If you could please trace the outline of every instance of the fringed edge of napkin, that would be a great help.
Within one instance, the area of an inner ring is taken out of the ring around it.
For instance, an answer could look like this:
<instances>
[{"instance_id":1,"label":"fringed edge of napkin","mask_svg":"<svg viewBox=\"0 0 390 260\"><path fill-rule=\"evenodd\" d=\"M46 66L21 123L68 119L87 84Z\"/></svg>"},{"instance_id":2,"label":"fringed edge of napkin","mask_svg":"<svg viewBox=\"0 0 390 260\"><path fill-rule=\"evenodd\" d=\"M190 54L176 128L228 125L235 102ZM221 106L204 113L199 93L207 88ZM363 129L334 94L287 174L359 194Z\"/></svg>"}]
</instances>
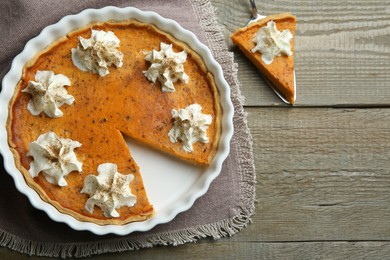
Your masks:
<instances>
[{"instance_id":1,"label":"fringed edge of napkin","mask_svg":"<svg viewBox=\"0 0 390 260\"><path fill-rule=\"evenodd\" d=\"M243 108L243 97L241 94L237 77L237 64L234 63L233 53L229 52L227 46L220 28L215 17L214 10L209 0L193 0L190 1L197 16L197 18L205 34L206 43L209 47L217 61L222 66L225 78L231 87L231 97L235 112L233 121L235 132L240 134L235 136L232 140L232 145L235 146L243 147L237 155L239 162L240 170L242 174L241 187L243 194L241 201L240 212L231 218L223 220L213 223L171 232L161 233L147 238L139 237L133 237L126 239L119 237L110 241L68 244L67 245L49 244L42 245L42 243L26 240L0 230L0 245L22 253L26 253L30 255L60 257L85 257L97 254L113 252L119 252L144 248L149 248L158 245L178 245L190 242L195 242L199 239L209 237L215 239L234 235L249 224L255 209L255 187L256 179L253 156L252 142L252 138L247 125L247 115Z\"/></svg>"}]
</instances>

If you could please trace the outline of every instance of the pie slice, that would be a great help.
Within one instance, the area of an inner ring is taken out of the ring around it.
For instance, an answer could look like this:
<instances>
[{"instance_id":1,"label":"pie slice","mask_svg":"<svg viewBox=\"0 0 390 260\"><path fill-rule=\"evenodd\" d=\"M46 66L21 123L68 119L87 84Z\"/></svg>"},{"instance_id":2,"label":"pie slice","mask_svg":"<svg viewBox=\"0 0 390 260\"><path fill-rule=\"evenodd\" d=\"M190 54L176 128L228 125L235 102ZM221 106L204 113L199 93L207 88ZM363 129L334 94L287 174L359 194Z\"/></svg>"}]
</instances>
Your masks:
<instances>
[{"instance_id":1,"label":"pie slice","mask_svg":"<svg viewBox=\"0 0 390 260\"><path fill-rule=\"evenodd\" d=\"M268 16L262 19L252 23L245 27L239 29L232 34L231 38L233 43L238 46L241 51L255 64L258 69L275 88L279 94L291 104L294 104L296 95L295 84L294 61L294 40L296 24L296 20L294 16L288 13L282 13ZM259 30L259 29L267 26L269 21L274 21L278 31L289 30L293 37L290 42L292 55L288 56L283 54L279 56L275 56L271 64L267 64L263 61L262 54L258 51L252 52L256 45L253 40L255 35Z\"/></svg>"},{"instance_id":2,"label":"pie slice","mask_svg":"<svg viewBox=\"0 0 390 260\"><path fill-rule=\"evenodd\" d=\"M145 220L153 215L153 207L148 199L146 190L142 180L142 171L132 157L123 136L129 137L151 148L200 166L208 166L216 153L221 131L221 111L218 91L212 74L208 71L202 58L187 45L152 25L132 20L127 21L93 24L72 33L50 45L25 66L22 77L16 88L14 96L10 104L10 110L7 124L9 145L14 154L15 160L27 183L47 202L55 206L59 211L71 215L81 221L93 222L101 225L112 224L121 225L129 222ZM78 142L82 145L74 150L77 157L82 163L82 171L70 172L66 177L67 186L61 187L54 185L46 180L44 175L40 174L34 178L29 173L30 164L34 158L28 155L30 143L36 140L41 135L52 131L61 138L67 138ZM95 207L92 213L85 208L88 198L89 189L82 193L84 182L88 175L97 175L99 165L115 165L120 175L132 174L134 177L130 183L131 193L137 197L137 203L133 206L125 206L118 209L119 217L114 218L106 217L99 207ZM91 29L102 31L112 31L120 40L119 51L123 52L123 64L116 66L108 66L109 73L103 77L96 73L82 71L72 63L72 49L76 47L80 38L88 39L91 35ZM38 71L52 71L56 74L63 74L69 78L71 85L66 87L68 94L74 97L74 103L61 106L62 116L57 118L50 117L43 113L33 116L27 108L32 95L23 91L36 75ZM179 81L175 83L176 92L164 93L159 82L153 83L145 77L144 72L148 70L150 62L144 59L147 52L160 49L161 43L172 45L174 52L187 51L187 59L184 65L184 69L189 78L187 84ZM168 135L173 126L172 111L188 107L197 103L202 109L202 113L210 115L212 121L207 129L208 142L194 142L192 152L184 151L182 143L171 141Z\"/></svg>"}]
</instances>

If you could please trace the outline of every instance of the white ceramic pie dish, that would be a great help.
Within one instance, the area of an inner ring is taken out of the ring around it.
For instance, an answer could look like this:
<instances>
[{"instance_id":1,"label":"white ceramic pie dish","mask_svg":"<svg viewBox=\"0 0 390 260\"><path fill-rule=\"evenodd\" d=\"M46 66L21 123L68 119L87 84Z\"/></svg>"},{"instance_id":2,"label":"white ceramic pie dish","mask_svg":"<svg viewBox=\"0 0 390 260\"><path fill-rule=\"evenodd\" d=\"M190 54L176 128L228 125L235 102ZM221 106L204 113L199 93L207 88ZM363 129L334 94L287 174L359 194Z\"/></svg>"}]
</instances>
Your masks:
<instances>
[{"instance_id":1,"label":"white ceramic pie dish","mask_svg":"<svg viewBox=\"0 0 390 260\"><path fill-rule=\"evenodd\" d=\"M66 223L75 230L87 230L99 235L110 234L125 235L135 231L147 231L159 224L166 223L172 220L179 213L188 210L199 197L205 194L211 183L220 173L223 162L229 154L230 142L233 132L233 106L230 99L230 89L224 78L221 67L214 59L209 49L199 41L193 33L182 28L177 22L162 17L156 13L130 7L124 8L113 7L109 6L101 9L87 9L75 15L66 16L55 24L46 27L39 35L28 42L22 52L14 58L10 70L2 80L2 91L0 95L0 151L4 159L4 166L6 170L13 178L16 186L19 191L27 196L32 205L36 208L44 211L55 221ZM222 132L218 150L210 166L206 168L202 168L174 159L159 152L146 148L127 139L128 145L135 160L140 167L148 197L154 206L156 213L152 218L142 222L135 222L120 226L114 225L101 226L93 223L79 221L69 215L61 213L53 206L43 201L35 191L28 186L15 164L14 157L8 146L6 124L8 116L8 105L13 95L15 88L22 74L23 67L33 56L55 40L78 28L82 27L92 22L114 20L127 20L135 19L145 23L155 24L159 29L171 34L178 39L185 42L203 58L209 71L213 74L220 94L221 104L223 110L222 123ZM157 170L159 174L155 174Z\"/></svg>"}]
</instances>

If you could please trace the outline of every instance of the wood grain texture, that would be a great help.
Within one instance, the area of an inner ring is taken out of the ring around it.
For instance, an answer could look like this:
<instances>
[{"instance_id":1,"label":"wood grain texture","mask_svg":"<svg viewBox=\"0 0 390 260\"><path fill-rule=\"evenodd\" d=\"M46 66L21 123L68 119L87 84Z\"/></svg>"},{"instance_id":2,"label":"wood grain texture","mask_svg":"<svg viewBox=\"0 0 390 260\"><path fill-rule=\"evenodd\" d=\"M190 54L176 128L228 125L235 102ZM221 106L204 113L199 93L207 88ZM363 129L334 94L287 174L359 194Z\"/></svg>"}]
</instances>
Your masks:
<instances>
[{"instance_id":1,"label":"wood grain texture","mask_svg":"<svg viewBox=\"0 0 390 260\"><path fill-rule=\"evenodd\" d=\"M252 241L277 241L390 240L390 170L389 166L390 148L390 109L373 109L293 108L249 108L249 125L254 139L254 152L257 175L257 196L256 213L253 218L253 231L246 234Z\"/></svg>"},{"instance_id":2,"label":"wood grain texture","mask_svg":"<svg viewBox=\"0 0 390 260\"><path fill-rule=\"evenodd\" d=\"M194 244L192 243L174 247L170 246L152 248L136 251L132 251L113 254L104 254L92 257L92 259L101 260L110 260L114 259L119 260L135 259L139 260L150 259L156 260L177 259L186 259L191 260L208 259L225 260L229 259L251 260L255 259L312 260L321 259L344 260L368 259L373 260L383 260L385 256L390 256L390 242L384 242L297 242L279 243L271 242L261 243L254 241L231 242L227 238L219 241L208 241ZM17 253L4 248L0 248L0 256L4 256L1 260L48 260L53 258L43 257L29 256Z\"/></svg>"},{"instance_id":3,"label":"wood grain texture","mask_svg":"<svg viewBox=\"0 0 390 260\"><path fill-rule=\"evenodd\" d=\"M313 0L266 0L256 1L259 11L265 15L289 11L297 16L297 23L295 59L297 86L297 97L296 106L390 106L390 1L375 1L333 0L329 1ZM210 0L216 8L216 13L227 42L234 53L238 68L238 76L242 86L242 91L246 99L246 105L253 106L273 106L282 104L269 88L254 67L238 50L232 46L229 36L234 30L246 24L248 20L250 11L249 1Z\"/></svg>"},{"instance_id":4,"label":"wood grain texture","mask_svg":"<svg viewBox=\"0 0 390 260\"><path fill-rule=\"evenodd\" d=\"M288 260L291 259L308 260L323 259L338 259L342 260L347 259L375 259L382 260L383 256L390 255L390 249L388 242L373 243L362 242L352 243L341 242L331 243L327 242L323 243L316 242L310 243L261 243L250 241L245 243L239 242L232 242L225 240L224 243L213 243L213 242L193 244L189 244L177 247L173 251L168 248L159 248L154 251L158 252L153 257L153 259L181 259L185 254L187 259L218 259L222 260L231 259L284 259ZM146 249L145 252L134 252L132 255L138 259L150 259ZM95 258L99 260L111 259L109 255L103 255ZM117 259L129 259L127 254L119 254Z\"/></svg>"}]
</instances>

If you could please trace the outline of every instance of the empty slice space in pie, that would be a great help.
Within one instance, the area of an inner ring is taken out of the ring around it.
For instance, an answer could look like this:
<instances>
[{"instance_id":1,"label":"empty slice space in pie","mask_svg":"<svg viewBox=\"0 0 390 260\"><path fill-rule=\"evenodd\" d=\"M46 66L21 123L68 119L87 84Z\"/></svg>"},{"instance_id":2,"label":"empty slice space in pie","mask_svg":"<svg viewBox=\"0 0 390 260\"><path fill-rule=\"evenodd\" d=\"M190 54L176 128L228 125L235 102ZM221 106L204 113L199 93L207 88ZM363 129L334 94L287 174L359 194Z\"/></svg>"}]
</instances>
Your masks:
<instances>
[{"instance_id":1,"label":"empty slice space in pie","mask_svg":"<svg viewBox=\"0 0 390 260\"><path fill-rule=\"evenodd\" d=\"M291 104L294 104L296 95L295 90L294 55L294 43L296 23L295 17L288 13L271 15L250 24L245 27L239 29L232 34L231 38L233 43L238 46L240 50L244 53L246 57L250 59L257 68L276 89L279 94ZM252 52L256 45L253 39L256 33L262 28L266 27L270 21L275 22L277 30L282 33L285 30L289 30L293 36L290 42L291 48L291 56L285 55L275 56L272 63L268 64L263 60L262 55L259 51Z\"/></svg>"},{"instance_id":2,"label":"empty slice space in pie","mask_svg":"<svg viewBox=\"0 0 390 260\"><path fill-rule=\"evenodd\" d=\"M71 215L79 220L92 222L103 225L110 224L123 224L135 221L142 221L152 216L154 212L153 207L149 201L142 178L142 171L133 158L125 140L124 136L145 146L199 167L207 167L211 162L216 152L221 131L221 111L218 92L212 75L207 69L201 57L186 44L161 31L154 26L131 20L124 22L115 22L94 24L71 33L48 47L25 66L22 78L18 84L11 102L8 122L9 144L15 156L15 161L29 186L39 193L41 198L54 206L61 212ZM47 182L42 174L32 179L28 171L32 158L27 156L29 143L37 139L40 135L50 131L55 132L58 136L78 141L83 145L74 151L83 165L82 172L71 172L67 177L68 186L60 187ZM96 174L98 166L105 163L117 164L120 174L134 174L134 179L130 184L131 191L137 198L137 203L131 207L122 207L117 210L120 216L116 218L107 218L97 206L91 214L84 208L89 196L80 192L83 188L84 180L87 175ZM121 40L119 49L123 54L123 64L120 68L110 67L108 75L102 77L95 73L82 71L75 67L72 61L71 49L78 45L78 36L89 38L92 28L96 30L112 31ZM61 106L62 117L52 118L42 113L37 116L32 115L26 108L30 98L30 94L21 92L34 77L37 71L52 71L57 74L65 74L70 80L72 85L66 89L75 99L74 104ZM169 93L162 92L160 83L151 83L143 73L151 63L145 60L145 53L154 49L159 50L161 42L172 44L175 52L186 50L188 54L184 69L190 79L187 83L175 82L175 92ZM207 130L209 142L205 143L199 142L193 144L193 152L186 152L180 142L173 143L167 135L173 125L172 109L179 109L187 107L192 104L199 104L202 108L202 113L210 115L213 119Z\"/></svg>"}]
</instances>

